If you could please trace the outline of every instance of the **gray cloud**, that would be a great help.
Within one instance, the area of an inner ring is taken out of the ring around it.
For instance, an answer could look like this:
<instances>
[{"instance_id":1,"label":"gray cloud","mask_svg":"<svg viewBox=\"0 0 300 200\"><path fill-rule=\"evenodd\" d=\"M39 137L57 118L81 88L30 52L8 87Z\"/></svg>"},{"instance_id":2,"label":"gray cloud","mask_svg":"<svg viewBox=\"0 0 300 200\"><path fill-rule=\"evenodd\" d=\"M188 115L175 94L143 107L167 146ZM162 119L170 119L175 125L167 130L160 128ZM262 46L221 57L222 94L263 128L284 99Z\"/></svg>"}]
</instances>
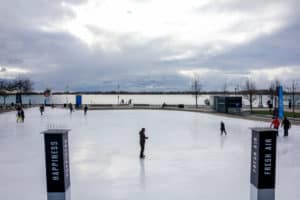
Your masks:
<instances>
[{"instance_id":1,"label":"gray cloud","mask_svg":"<svg viewBox=\"0 0 300 200\"><path fill-rule=\"evenodd\" d=\"M0 36L0 66L8 67L17 67L30 71L23 76L30 76L35 82L36 89L43 89L48 86L62 91L67 85L73 90L114 90L119 83L124 90L184 90L190 88L191 78L180 75L177 71L206 68L220 70L219 74L209 73L201 78L205 89L218 89L226 82L233 86L242 81L250 74L252 69L271 68L286 66L300 66L300 48L296 43L299 39L300 31L299 16L292 12L287 26L276 32L263 35L246 43L236 45L232 45L221 51L212 51L217 43L200 46L191 44L181 45L174 43L173 38L161 37L145 41L139 33L121 33L109 31L87 24L86 28L94 35L103 38L109 38L105 41L101 41L89 46L72 34L62 30L52 31L45 31L41 27L55 21L65 18L73 18L77 15L68 7L61 6L62 2L76 5L84 2L80 0L70 1L63 1L59 0L49 1L27 0L29 1L16 0L4 2L0 8L0 25L1 29ZM256 1L251 3L240 1L233 1L229 4L209 4L196 11L222 11L226 12L236 10L248 12L250 10L260 11L274 1L263 3ZM231 28L236 31L245 30L246 24L238 24ZM289 6L298 7L297 1L290 1ZM112 51L106 49L106 46L114 47Z\"/></svg>"}]
</instances>

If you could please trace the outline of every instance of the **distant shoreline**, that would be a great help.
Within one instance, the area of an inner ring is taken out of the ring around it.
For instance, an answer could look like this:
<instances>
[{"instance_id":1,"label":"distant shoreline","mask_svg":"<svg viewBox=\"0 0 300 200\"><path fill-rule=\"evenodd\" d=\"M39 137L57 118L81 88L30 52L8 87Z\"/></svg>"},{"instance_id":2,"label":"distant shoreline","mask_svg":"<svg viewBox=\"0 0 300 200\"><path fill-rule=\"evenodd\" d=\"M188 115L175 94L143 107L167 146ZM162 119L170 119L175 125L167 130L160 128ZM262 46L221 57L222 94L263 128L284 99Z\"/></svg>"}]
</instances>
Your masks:
<instances>
[{"instance_id":1,"label":"distant shoreline","mask_svg":"<svg viewBox=\"0 0 300 200\"><path fill-rule=\"evenodd\" d=\"M195 92L191 91L172 91L164 92L160 91L156 92L142 92L122 91L94 91L90 92L84 91L79 91L77 92L53 92L50 94L55 95L196 95L196 94ZM244 95L248 93L244 91L236 91L238 92L230 91L226 92L222 91L200 91L199 93L198 91L197 95ZM22 95L44 95L44 92L23 92ZM263 90L258 90L255 95L270 95L269 91ZM292 93L288 93L286 92L283 94L288 95L292 95ZM295 95L300 95L300 92L295 92ZM11 93L7 95L14 95L17 93Z\"/></svg>"}]
</instances>

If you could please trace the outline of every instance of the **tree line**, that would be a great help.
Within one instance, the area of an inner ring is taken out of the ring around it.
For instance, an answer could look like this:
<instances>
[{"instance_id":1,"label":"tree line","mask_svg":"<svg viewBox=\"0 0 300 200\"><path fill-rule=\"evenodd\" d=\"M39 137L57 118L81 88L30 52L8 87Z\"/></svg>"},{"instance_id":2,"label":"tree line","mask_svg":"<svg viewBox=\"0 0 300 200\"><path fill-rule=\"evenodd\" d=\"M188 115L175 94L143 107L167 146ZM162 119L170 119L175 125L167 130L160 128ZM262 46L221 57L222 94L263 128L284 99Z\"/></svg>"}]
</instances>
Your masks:
<instances>
[{"instance_id":1,"label":"tree line","mask_svg":"<svg viewBox=\"0 0 300 200\"><path fill-rule=\"evenodd\" d=\"M268 95L270 100L270 104L275 108L279 107L278 106L278 87L283 84L278 80L273 80L267 88L268 89L259 90L257 89L255 81L250 79L246 79L244 83L242 84L240 90L237 92L236 90L234 93L236 95L241 95L246 99L249 101L250 110L252 113L253 107L253 103L256 99L258 95ZM201 81L200 81L199 77L195 76L192 83L192 94L193 94L195 98L195 102L196 108L198 105L198 96L204 93L201 91L202 87ZM233 93L227 90L228 86L225 82L222 88L222 91L217 93L213 92L215 94L225 95L229 95ZM294 96L296 95L294 82L292 86L293 90L291 91L284 91L285 94L289 94L293 95L292 104L294 110L295 104Z\"/></svg>"},{"instance_id":2,"label":"tree line","mask_svg":"<svg viewBox=\"0 0 300 200\"><path fill-rule=\"evenodd\" d=\"M4 106L6 102L6 98L7 98L9 94L14 93L25 93L32 92L33 88L33 83L30 79L26 78L18 78L10 80L8 79L0 79L0 96L4 97L3 98Z\"/></svg>"}]
</instances>

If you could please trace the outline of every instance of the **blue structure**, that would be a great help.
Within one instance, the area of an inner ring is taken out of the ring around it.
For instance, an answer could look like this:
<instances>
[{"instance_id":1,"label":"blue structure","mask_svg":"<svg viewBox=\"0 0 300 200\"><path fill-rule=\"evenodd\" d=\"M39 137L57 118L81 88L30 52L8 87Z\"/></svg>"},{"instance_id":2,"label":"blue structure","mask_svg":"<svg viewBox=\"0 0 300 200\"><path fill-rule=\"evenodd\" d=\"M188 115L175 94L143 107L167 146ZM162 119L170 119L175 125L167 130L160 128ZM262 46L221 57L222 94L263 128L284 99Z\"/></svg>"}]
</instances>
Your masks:
<instances>
[{"instance_id":1,"label":"blue structure","mask_svg":"<svg viewBox=\"0 0 300 200\"><path fill-rule=\"evenodd\" d=\"M283 119L284 115L284 111L283 98L283 88L284 87L280 86L278 88L278 117L281 119Z\"/></svg>"},{"instance_id":2,"label":"blue structure","mask_svg":"<svg viewBox=\"0 0 300 200\"><path fill-rule=\"evenodd\" d=\"M81 107L82 103L82 96L80 95L76 95L76 106L77 108Z\"/></svg>"}]
</instances>

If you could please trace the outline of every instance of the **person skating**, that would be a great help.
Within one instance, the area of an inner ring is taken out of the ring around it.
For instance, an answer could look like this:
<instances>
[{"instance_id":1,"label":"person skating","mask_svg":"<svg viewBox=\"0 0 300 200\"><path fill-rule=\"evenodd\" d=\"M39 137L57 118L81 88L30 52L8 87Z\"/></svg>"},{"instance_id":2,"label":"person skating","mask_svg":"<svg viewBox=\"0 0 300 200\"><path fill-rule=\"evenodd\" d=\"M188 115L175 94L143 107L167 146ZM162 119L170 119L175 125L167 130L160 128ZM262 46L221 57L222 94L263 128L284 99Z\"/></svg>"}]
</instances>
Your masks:
<instances>
[{"instance_id":1,"label":"person skating","mask_svg":"<svg viewBox=\"0 0 300 200\"><path fill-rule=\"evenodd\" d=\"M87 113L88 107L86 104L84 107L84 115L88 114Z\"/></svg>"},{"instance_id":2,"label":"person skating","mask_svg":"<svg viewBox=\"0 0 300 200\"><path fill-rule=\"evenodd\" d=\"M73 111L73 107L72 103L69 103L69 108L71 115Z\"/></svg>"},{"instance_id":3,"label":"person skating","mask_svg":"<svg viewBox=\"0 0 300 200\"><path fill-rule=\"evenodd\" d=\"M25 114L23 109L21 108L20 114L21 118L21 122L23 123L25 118Z\"/></svg>"},{"instance_id":4,"label":"person skating","mask_svg":"<svg viewBox=\"0 0 300 200\"><path fill-rule=\"evenodd\" d=\"M144 158L145 157L144 152L145 145L146 139L147 139L149 138L145 136L145 128L142 128L139 133L140 143L140 149L141 147L140 154L140 158Z\"/></svg>"},{"instance_id":5,"label":"person skating","mask_svg":"<svg viewBox=\"0 0 300 200\"><path fill-rule=\"evenodd\" d=\"M40 107L40 112L42 116L44 111L44 106L43 103Z\"/></svg>"},{"instance_id":6,"label":"person skating","mask_svg":"<svg viewBox=\"0 0 300 200\"><path fill-rule=\"evenodd\" d=\"M221 121L220 126L220 128L221 134L222 136L224 131L225 135L227 135L226 128L225 130L225 125L223 121Z\"/></svg>"},{"instance_id":7,"label":"person skating","mask_svg":"<svg viewBox=\"0 0 300 200\"><path fill-rule=\"evenodd\" d=\"M284 136L288 136L288 131L291 127L291 123L290 122L287 118L286 116L285 116L281 124L281 125L284 129Z\"/></svg>"},{"instance_id":8,"label":"person skating","mask_svg":"<svg viewBox=\"0 0 300 200\"><path fill-rule=\"evenodd\" d=\"M274 127L272 128L277 129L277 137L278 135L278 129L280 125L280 122L277 116L275 116L272 121L270 125L270 128Z\"/></svg>"},{"instance_id":9,"label":"person skating","mask_svg":"<svg viewBox=\"0 0 300 200\"><path fill-rule=\"evenodd\" d=\"M21 108L19 105L16 109L17 111L17 116L16 114L17 120L16 119L17 123L21 122L22 121Z\"/></svg>"}]
</instances>

